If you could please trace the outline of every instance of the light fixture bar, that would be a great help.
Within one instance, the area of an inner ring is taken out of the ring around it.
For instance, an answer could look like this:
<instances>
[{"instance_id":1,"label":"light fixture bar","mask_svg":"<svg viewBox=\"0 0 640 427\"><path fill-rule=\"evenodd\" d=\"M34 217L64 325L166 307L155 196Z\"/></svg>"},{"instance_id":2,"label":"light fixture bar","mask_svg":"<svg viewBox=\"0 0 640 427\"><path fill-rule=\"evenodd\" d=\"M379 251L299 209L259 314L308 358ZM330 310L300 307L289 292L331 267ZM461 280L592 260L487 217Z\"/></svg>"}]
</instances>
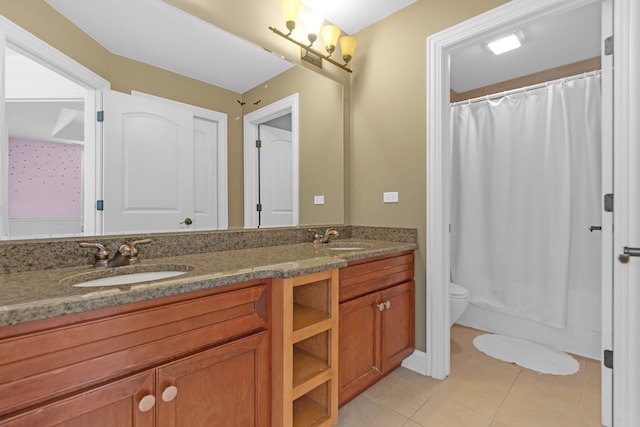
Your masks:
<instances>
[{"instance_id":1,"label":"light fixture bar","mask_svg":"<svg viewBox=\"0 0 640 427\"><path fill-rule=\"evenodd\" d=\"M309 53L313 56L319 57L326 60L336 66L350 73L353 71L345 64L341 64L328 56L323 54L309 46L302 43L292 38L288 35L282 32L276 28L269 26L269 29L276 34L292 42L300 47L306 51L308 56ZM319 66L316 62L312 62L313 64L321 67L321 61ZM308 60L303 56L302 59Z\"/></svg>"}]
</instances>

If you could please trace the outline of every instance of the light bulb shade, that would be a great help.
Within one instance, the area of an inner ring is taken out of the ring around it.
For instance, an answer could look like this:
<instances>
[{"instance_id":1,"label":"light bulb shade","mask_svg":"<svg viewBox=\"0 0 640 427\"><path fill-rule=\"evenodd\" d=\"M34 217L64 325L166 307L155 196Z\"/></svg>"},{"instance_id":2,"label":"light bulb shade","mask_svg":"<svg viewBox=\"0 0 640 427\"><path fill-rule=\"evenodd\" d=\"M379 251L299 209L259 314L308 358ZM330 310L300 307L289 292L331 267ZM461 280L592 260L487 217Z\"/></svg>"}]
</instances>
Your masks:
<instances>
[{"instance_id":1,"label":"light bulb shade","mask_svg":"<svg viewBox=\"0 0 640 427\"><path fill-rule=\"evenodd\" d=\"M301 4L300 4L299 0L281 0L281 6L286 25L290 32L295 28L295 23L298 17L299 12Z\"/></svg>"},{"instance_id":2,"label":"light bulb shade","mask_svg":"<svg viewBox=\"0 0 640 427\"><path fill-rule=\"evenodd\" d=\"M310 42L313 43L316 39L319 33L320 33L320 29L324 20L323 16L315 12L312 11L305 14L303 19L305 28Z\"/></svg>"},{"instance_id":3,"label":"light bulb shade","mask_svg":"<svg viewBox=\"0 0 640 427\"><path fill-rule=\"evenodd\" d=\"M345 63L351 62L350 61L354 55L355 50L357 45L357 41L354 37L348 36L343 36L339 41L342 55Z\"/></svg>"},{"instance_id":4,"label":"light bulb shade","mask_svg":"<svg viewBox=\"0 0 640 427\"><path fill-rule=\"evenodd\" d=\"M338 41L338 39L342 31L337 27L333 25L325 25L321 30L322 37L323 39L323 43L325 47L330 56L334 51Z\"/></svg>"}]
</instances>

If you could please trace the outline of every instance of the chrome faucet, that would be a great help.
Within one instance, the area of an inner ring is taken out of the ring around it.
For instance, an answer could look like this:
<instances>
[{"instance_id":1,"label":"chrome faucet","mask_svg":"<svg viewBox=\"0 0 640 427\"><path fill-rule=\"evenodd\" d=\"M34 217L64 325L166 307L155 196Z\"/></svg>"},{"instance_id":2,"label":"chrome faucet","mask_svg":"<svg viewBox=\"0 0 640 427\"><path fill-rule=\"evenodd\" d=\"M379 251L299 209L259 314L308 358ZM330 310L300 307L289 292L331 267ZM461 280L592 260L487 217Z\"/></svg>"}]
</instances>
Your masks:
<instances>
[{"instance_id":1,"label":"chrome faucet","mask_svg":"<svg viewBox=\"0 0 640 427\"><path fill-rule=\"evenodd\" d=\"M93 265L94 268L103 268L107 267L108 261L108 253L103 245L96 243L79 242L79 246L83 248L95 248L98 250L95 254L95 261Z\"/></svg>"},{"instance_id":2,"label":"chrome faucet","mask_svg":"<svg viewBox=\"0 0 640 427\"><path fill-rule=\"evenodd\" d=\"M130 245L130 257L129 255L130 263L131 265L135 264L139 264L140 262L139 257L138 259L139 249L136 247L141 244L146 244L150 243L153 239L145 239L141 240L133 241Z\"/></svg>"},{"instance_id":3,"label":"chrome faucet","mask_svg":"<svg viewBox=\"0 0 640 427\"><path fill-rule=\"evenodd\" d=\"M339 236L339 232L334 228L329 228L325 230L325 231L321 241L323 243L329 243L331 239L331 238Z\"/></svg>"},{"instance_id":4,"label":"chrome faucet","mask_svg":"<svg viewBox=\"0 0 640 427\"><path fill-rule=\"evenodd\" d=\"M109 260L106 266L108 268L118 267L123 266L130 265L131 247L126 244L121 244L117 251L111 260Z\"/></svg>"},{"instance_id":5,"label":"chrome faucet","mask_svg":"<svg viewBox=\"0 0 640 427\"><path fill-rule=\"evenodd\" d=\"M103 245L96 243L89 243L83 242L79 243L80 247L87 248L96 248L95 261L93 265L94 268L111 268L141 263L138 257L139 252L138 245L143 244L150 243L152 239L136 240L129 245L125 244L120 245L117 251L111 260L108 260L108 254Z\"/></svg>"},{"instance_id":6,"label":"chrome faucet","mask_svg":"<svg viewBox=\"0 0 640 427\"><path fill-rule=\"evenodd\" d=\"M339 232L334 228L327 228L323 234L319 234L316 229L308 229L309 232L313 233L313 241L314 245L325 243L329 243L331 238L339 236Z\"/></svg>"}]
</instances>

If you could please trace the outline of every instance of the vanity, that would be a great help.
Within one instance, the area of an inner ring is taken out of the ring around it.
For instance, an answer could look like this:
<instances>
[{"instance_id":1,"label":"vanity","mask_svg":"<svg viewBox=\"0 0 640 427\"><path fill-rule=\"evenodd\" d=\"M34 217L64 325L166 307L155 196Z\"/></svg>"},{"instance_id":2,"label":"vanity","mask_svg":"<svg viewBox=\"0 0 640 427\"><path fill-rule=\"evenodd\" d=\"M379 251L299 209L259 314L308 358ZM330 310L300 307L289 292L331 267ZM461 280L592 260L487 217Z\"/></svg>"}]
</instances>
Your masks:
<instances>
[{"instance_id":1,"label":"vanity","mask_svg":"<svg viewBox=\"0 0 640 427\"><path fill-rule=\"evenodd\" d=\"M340 229L342 239L316 246L309 242L306 229L203 233L186 237L191 243L203 241L195 253L162 257L161 243L173 242L163 254L186 252L179 235L152 236L153 242L140 249L141 266L190 266L186 274L157 281L93 288L76 288L69 284L90 273L92 252L75 248L77 239L46 243L50 251L70 250L84 265L0 273L0 426L64 425L71 426L105 425L168 426L206 426L335 425L338 405L351 399L401 363L413 350L413 271L414 231L345 226ZM117 247L123 238L102 236L108 247ZM2 248L17 254L26 249L16 242ZM19 268L4 258L3 271ZM355 364L354 353L362 360ZM70 255L68 263L78 262Z\"/></svg>"}]
</instances>

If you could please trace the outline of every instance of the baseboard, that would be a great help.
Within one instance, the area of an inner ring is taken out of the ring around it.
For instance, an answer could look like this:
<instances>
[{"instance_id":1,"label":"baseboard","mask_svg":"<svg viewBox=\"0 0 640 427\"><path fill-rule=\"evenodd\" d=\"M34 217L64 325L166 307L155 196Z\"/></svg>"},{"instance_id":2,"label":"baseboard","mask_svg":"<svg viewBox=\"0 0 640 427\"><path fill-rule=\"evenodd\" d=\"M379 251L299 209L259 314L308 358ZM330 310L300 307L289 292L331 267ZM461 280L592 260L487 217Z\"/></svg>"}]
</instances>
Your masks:
<instances>
[{"instance_id":1,"label":"baseboard","mask_svg":"<svg viewBox=\"0 0 640 427\"><path fill-rule=\"evenodd\" d=\"M427 375L427 354L424 352L418 350L414 350L412 354L405 359L403 361L401 365L406 368L418 373L422 375Z\"/></svg>"}]
</instances>

